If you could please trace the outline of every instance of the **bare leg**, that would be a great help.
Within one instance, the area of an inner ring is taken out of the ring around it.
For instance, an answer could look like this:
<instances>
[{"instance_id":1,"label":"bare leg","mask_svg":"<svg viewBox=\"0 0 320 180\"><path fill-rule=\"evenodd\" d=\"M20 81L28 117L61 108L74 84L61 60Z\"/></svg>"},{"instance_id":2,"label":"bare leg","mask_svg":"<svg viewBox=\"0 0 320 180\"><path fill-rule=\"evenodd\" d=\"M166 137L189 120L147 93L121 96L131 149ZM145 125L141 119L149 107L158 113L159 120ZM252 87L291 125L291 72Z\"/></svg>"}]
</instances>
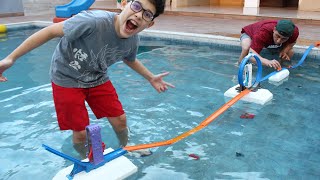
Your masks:
<instances>
[{"instance_id":1,"label":"bare leg","mask_svg":"<svg viewBox=\"0 0 320 180\"><path fill-rule=\"evenodd\" d=\"M121 147L125 147L127 145L128 141L128 130L126 127L124 130L120 132L116 132L117 137L119 141Z\"/></svg>"},{"instance_id":2,"label":"bare leg","mask_svg":"<svg viewBox=\"0 0 320 180\"><path fill-rule=\"evenodd\" d=\"M86 131L84 130L82 131L73 131L73 146L76 151L80 154L81 158L86 158L86 156L87 148L85 147L86 143Z\"/></svg>"},{"instance_id":3,"label":"bare leg","mask_svg":"<svg viewBox=\"0 0 320 180\"><path fill-rule=\"evenodd\" d=\"M126 116L124 113L123 115L116 117L108 117L108 119L114 130L116 134L119 141L120 146L123 147L127 145L128 141L128 132L126 120Z\"/></svg>"},{"instance_id":4,"label":"bare leg","mask_svg":"<svg viewBox=\"0 0 320 180\"><path fill-rule=\"evenodd\" d=\"M117 136L121 147L125 147L127 145L128 141L128 130L126 120L126 115L124 114L118 117L109 117L108 119L114 130ZM138 154L137 155L137 157L149 156L153 153L148 149L140 149L142 150L137 150L132 153Z\"/></svg>"}]
</instances>

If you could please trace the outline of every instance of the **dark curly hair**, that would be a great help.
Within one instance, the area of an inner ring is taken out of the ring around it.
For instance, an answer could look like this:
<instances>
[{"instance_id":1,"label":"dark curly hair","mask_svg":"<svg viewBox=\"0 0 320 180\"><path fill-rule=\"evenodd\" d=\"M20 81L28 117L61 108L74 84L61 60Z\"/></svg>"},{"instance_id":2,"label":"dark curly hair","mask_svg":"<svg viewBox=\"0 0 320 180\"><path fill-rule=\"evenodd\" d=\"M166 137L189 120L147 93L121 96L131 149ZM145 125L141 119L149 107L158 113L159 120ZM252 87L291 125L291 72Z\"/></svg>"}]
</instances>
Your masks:
<instances>
[{"instance_id":1,"label":"dark curly hair","mask_svg":"<svg viewBox=\"0 0 320 180\"><path fill-rule=\"evenodd\" d=\"M154 18L158 17L159 15L163 13L165 8L166 0L148 0L150 3L154 5L156 9L156 13L154 14ZM128 2L133 1L135 0L128 0ZM120 1L121 3L121 0L118 0L118 2Z\"/></svg>"},{"instance_id":2,"label":"dark curly hair","mask_svg":"<svg viewBox=\"0 0 320 180\"><path fill-rule=\"evenodd\" d=\"M154 14L154 18L158 17L159 15L163 13L165 8L166 0L148 0L149 2L153 4L156 8L156 13Z\"/></svg>"}]
</instances>

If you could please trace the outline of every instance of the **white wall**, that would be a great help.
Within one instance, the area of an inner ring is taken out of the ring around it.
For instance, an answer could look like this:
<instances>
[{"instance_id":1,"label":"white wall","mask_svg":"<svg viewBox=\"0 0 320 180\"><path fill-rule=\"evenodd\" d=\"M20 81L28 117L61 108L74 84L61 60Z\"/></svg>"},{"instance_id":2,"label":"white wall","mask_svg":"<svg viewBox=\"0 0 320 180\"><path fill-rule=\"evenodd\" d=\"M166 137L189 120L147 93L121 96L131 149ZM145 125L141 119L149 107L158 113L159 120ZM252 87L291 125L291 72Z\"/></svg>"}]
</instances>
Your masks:
<instances>
[{"instance_id":1,"label":"white wall","mask_svg":"<svg viewBox=\"0 0 320 180\"><path fill-rule=\"evenodd\" d=\"M244 5L244 7L248 8L259 7L260 5L260 0L245 0Z\"/></svg>"},{"instance_id":2,"label":"white wall","mask_svg":"<svg viewBox=\"0 0 320 180\"><path fill-rule=\"evenodd\" d=\"M40 15L51 14L55 14L55 6L60 5L66 4L72 1L70 0L22 0L24 9L24 12L26 16L33 15Z\"/></svg>"},{"instance_id":3,"label":"white wall","mask_svg":"<svg viewBox=\"0 0 320 180\"><path fill-rule=\"evenodd\" d=\"M0 14L17 13L23 13L23 9L22 0L0 0L1 1L0 10Z\"/></svg>"},{"instance_id":4,"label":"white wall","mask_svg":"<svg viewBox=\"0 0 320 180\"><path fill-rule=\"evenodd\" d=\"M320 13L320 1L318 0L299 0L299 10L306 11L319 11Z\"/></svg>"}]
</instances>

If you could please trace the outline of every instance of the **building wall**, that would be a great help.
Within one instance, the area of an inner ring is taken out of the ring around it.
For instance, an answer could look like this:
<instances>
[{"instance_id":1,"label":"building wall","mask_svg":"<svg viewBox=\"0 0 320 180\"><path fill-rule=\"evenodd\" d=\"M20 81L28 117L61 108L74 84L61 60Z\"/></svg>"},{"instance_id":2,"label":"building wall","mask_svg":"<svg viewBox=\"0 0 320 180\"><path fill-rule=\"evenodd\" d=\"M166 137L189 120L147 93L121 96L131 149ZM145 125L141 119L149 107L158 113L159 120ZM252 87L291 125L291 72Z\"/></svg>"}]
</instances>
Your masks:
<instances>
[{"instance_id":1,"label":"building wall","mask_svg":"<svg viewBox=\"0 0 320 180\"><path fill-rule=\"evenodd\" d=\"M245 0L172 0L172 7L182 7L193 6L197 6L202 5L200 6L209 5L226 6L238 6L243 7L244 1Z\"/></svg>"},{"instance_id":2,"label":"building wall","mask_svg":"<svg viewBox=\"0 0 320 180\"><path fill-rule=\"evenodd\" d=\"M299 4L298 9L304 11L316 11L320 12L320 1L318 0L299 0Z\"/></svg>"},{"instance_id":3,"label":"building wall","mask_svg":"<svg viewBox=\"0 0 320 180\"><path fill-rule=\"evenodd\" d=\"M220 4L220 0L210 0L210 5L213 6L218 6Z\"/></svg>"},{"instance_id":4,"label":"building wall","mask_svg":"<svg viewBox=\"0 0 320 180\"><path fill-rule=\"evenodd\" d=\"M244 0L220 0L219 5L222 6L236 6L243 7L244 3Z\"/></svg>"},{"instance_id":5,"label":"building wall","mask_svg":"<svg viewBox=\"0 0 320 180\"><path fill-rule=\"evenodd\" d=\"M4 0L6 1L0 0L1 1L0 10L0 15L3 14L1 15L8 14L19 14L23 15L23 9L22 0Z\"/></svg>"},{"instance_id":6,"label":"building wall","mask_svg":"<svg viewBox=\"0 0 320 180\"><path fill-rule=\"evenodd\" d=\"M116 8L118 3L117 2L116 0L95 0L95 1L90 8L96 9L103 8L108 8L112 9Z\"/></svg>"},{"instance_id":7,"label":"building wall","mask_svg":"<svg viewBox=\"0 0 320 180\"><path fill-rule=\"evenodd\" d=\"M55 14L55 6L69 3L72 0L1 0L0 11L0 16L7 13L20 13L26 15L26 16L31 15ZM176 7L199 6L235 6L244 7L244 2L249 0L166 0L172 4L170 5L174 8ZM316 11L320 12L320 0L299 0L298 9L304 11ZM97 1L101 1L102 4L104 1L112 4L117 0L95 0ZM269 1L267 0L255 0L258 2L265 1ZM284 0L289 1L291 0ZM279 1L285 1L281 0Z\"/></svg>"},{"instance_id":8,"label":"building wall","mask_svg":"<svg viewBox=\"0 0 320 180\"><path fill-rule=\"evenodd\" d=\"M60 5L66 4L72 1L70 0L22 0L24 9L24 13L26 16L31 15L36 15L51 14L55 14L55 6Z\"/></svg>"},{"instance_id":9,"label":"building wall","mask_svg":"<svg viewBox=\"0 0 320 180\"><path fill-rule=\"evenodd\" d=\"M260 7L266 6L277 7L296 7L297 3L297 1L299 1L298 5L298 9L300 10L307 11L320 11L320 0L248 0L251 1L256 1L255 5L256 4L260 5ZM247 0L197 0L172 0L172 7L194 6L201 5L206 5L208 4L212 6L237 6L244 7L245 1L249 1Z\"/></svg>"},{"instance_id":10,"label":"building wall","mask_svg":"<svg viewBox=\"0 0 320 180\"><path fill-rule=\"evenodd\" d=\"M178 7L196 6L210 5L210 0L172 0L171 5L171 6L175 8ZM171 0L167 0L169 1Z\"/></svg>"}]
</instances>

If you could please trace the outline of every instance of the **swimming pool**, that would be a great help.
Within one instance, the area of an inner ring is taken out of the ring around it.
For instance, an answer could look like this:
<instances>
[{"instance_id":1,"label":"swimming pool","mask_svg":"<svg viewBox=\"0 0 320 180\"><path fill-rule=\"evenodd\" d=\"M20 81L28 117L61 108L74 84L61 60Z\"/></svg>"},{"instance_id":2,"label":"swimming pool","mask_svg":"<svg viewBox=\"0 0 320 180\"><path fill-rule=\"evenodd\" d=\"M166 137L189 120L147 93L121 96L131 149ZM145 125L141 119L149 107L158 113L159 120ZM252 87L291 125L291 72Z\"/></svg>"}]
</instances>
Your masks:
<instances>
[{"instance_id":1,"label":"swimming pool","mask_svg":"<svg viewBox=\"0 0 320 180\"><path fill-rule=\"evenodd\" d=\"M274 96L272 103L262 107L242 102L231 108L210 125L197 133L170 146L151 149L155 153L150 157L138 158L126 156L139 168L138 172L127 179L160 179L261 179L317 179L320 175L320 123L319 119L320 81L320 60L310 56L302 67L291 71L289 80L278 87L265 82L261 85L272 92ZM240 48L235 46L179 40L174 40L144 36L142 40L142 47L138 58L151 70L156 73L167 71L172 73L165 79L177 87L165 93L159 94L141 77L121 62L112 66L109 72L126 112L131 133L130 141L135 144L155 142L170 139L196 126L225 103L224 92L235 84L237 70L236 63ZM46 144L65 153L78 158L71 145L71 132L58 130L48 73L52 53L59 39L54 39L20 59L14 66L5 73L10 81L0 84L0 160L0 179L50 179L60 170L71 163L44 150L41 145ZM10 33L0 41L0 59L10 52L36 30L28 29ZM91 123L99 124L102 128L102 137L107 146L117 148L116 138L106 120L98 120L90 113ZM254 119L241 119L240 114L250 111L256 115ZM189 154L196 154L201 158L195 161ZM294 60L300 59L301 55L297 55Z\"/></svg>"}]
</instances>

